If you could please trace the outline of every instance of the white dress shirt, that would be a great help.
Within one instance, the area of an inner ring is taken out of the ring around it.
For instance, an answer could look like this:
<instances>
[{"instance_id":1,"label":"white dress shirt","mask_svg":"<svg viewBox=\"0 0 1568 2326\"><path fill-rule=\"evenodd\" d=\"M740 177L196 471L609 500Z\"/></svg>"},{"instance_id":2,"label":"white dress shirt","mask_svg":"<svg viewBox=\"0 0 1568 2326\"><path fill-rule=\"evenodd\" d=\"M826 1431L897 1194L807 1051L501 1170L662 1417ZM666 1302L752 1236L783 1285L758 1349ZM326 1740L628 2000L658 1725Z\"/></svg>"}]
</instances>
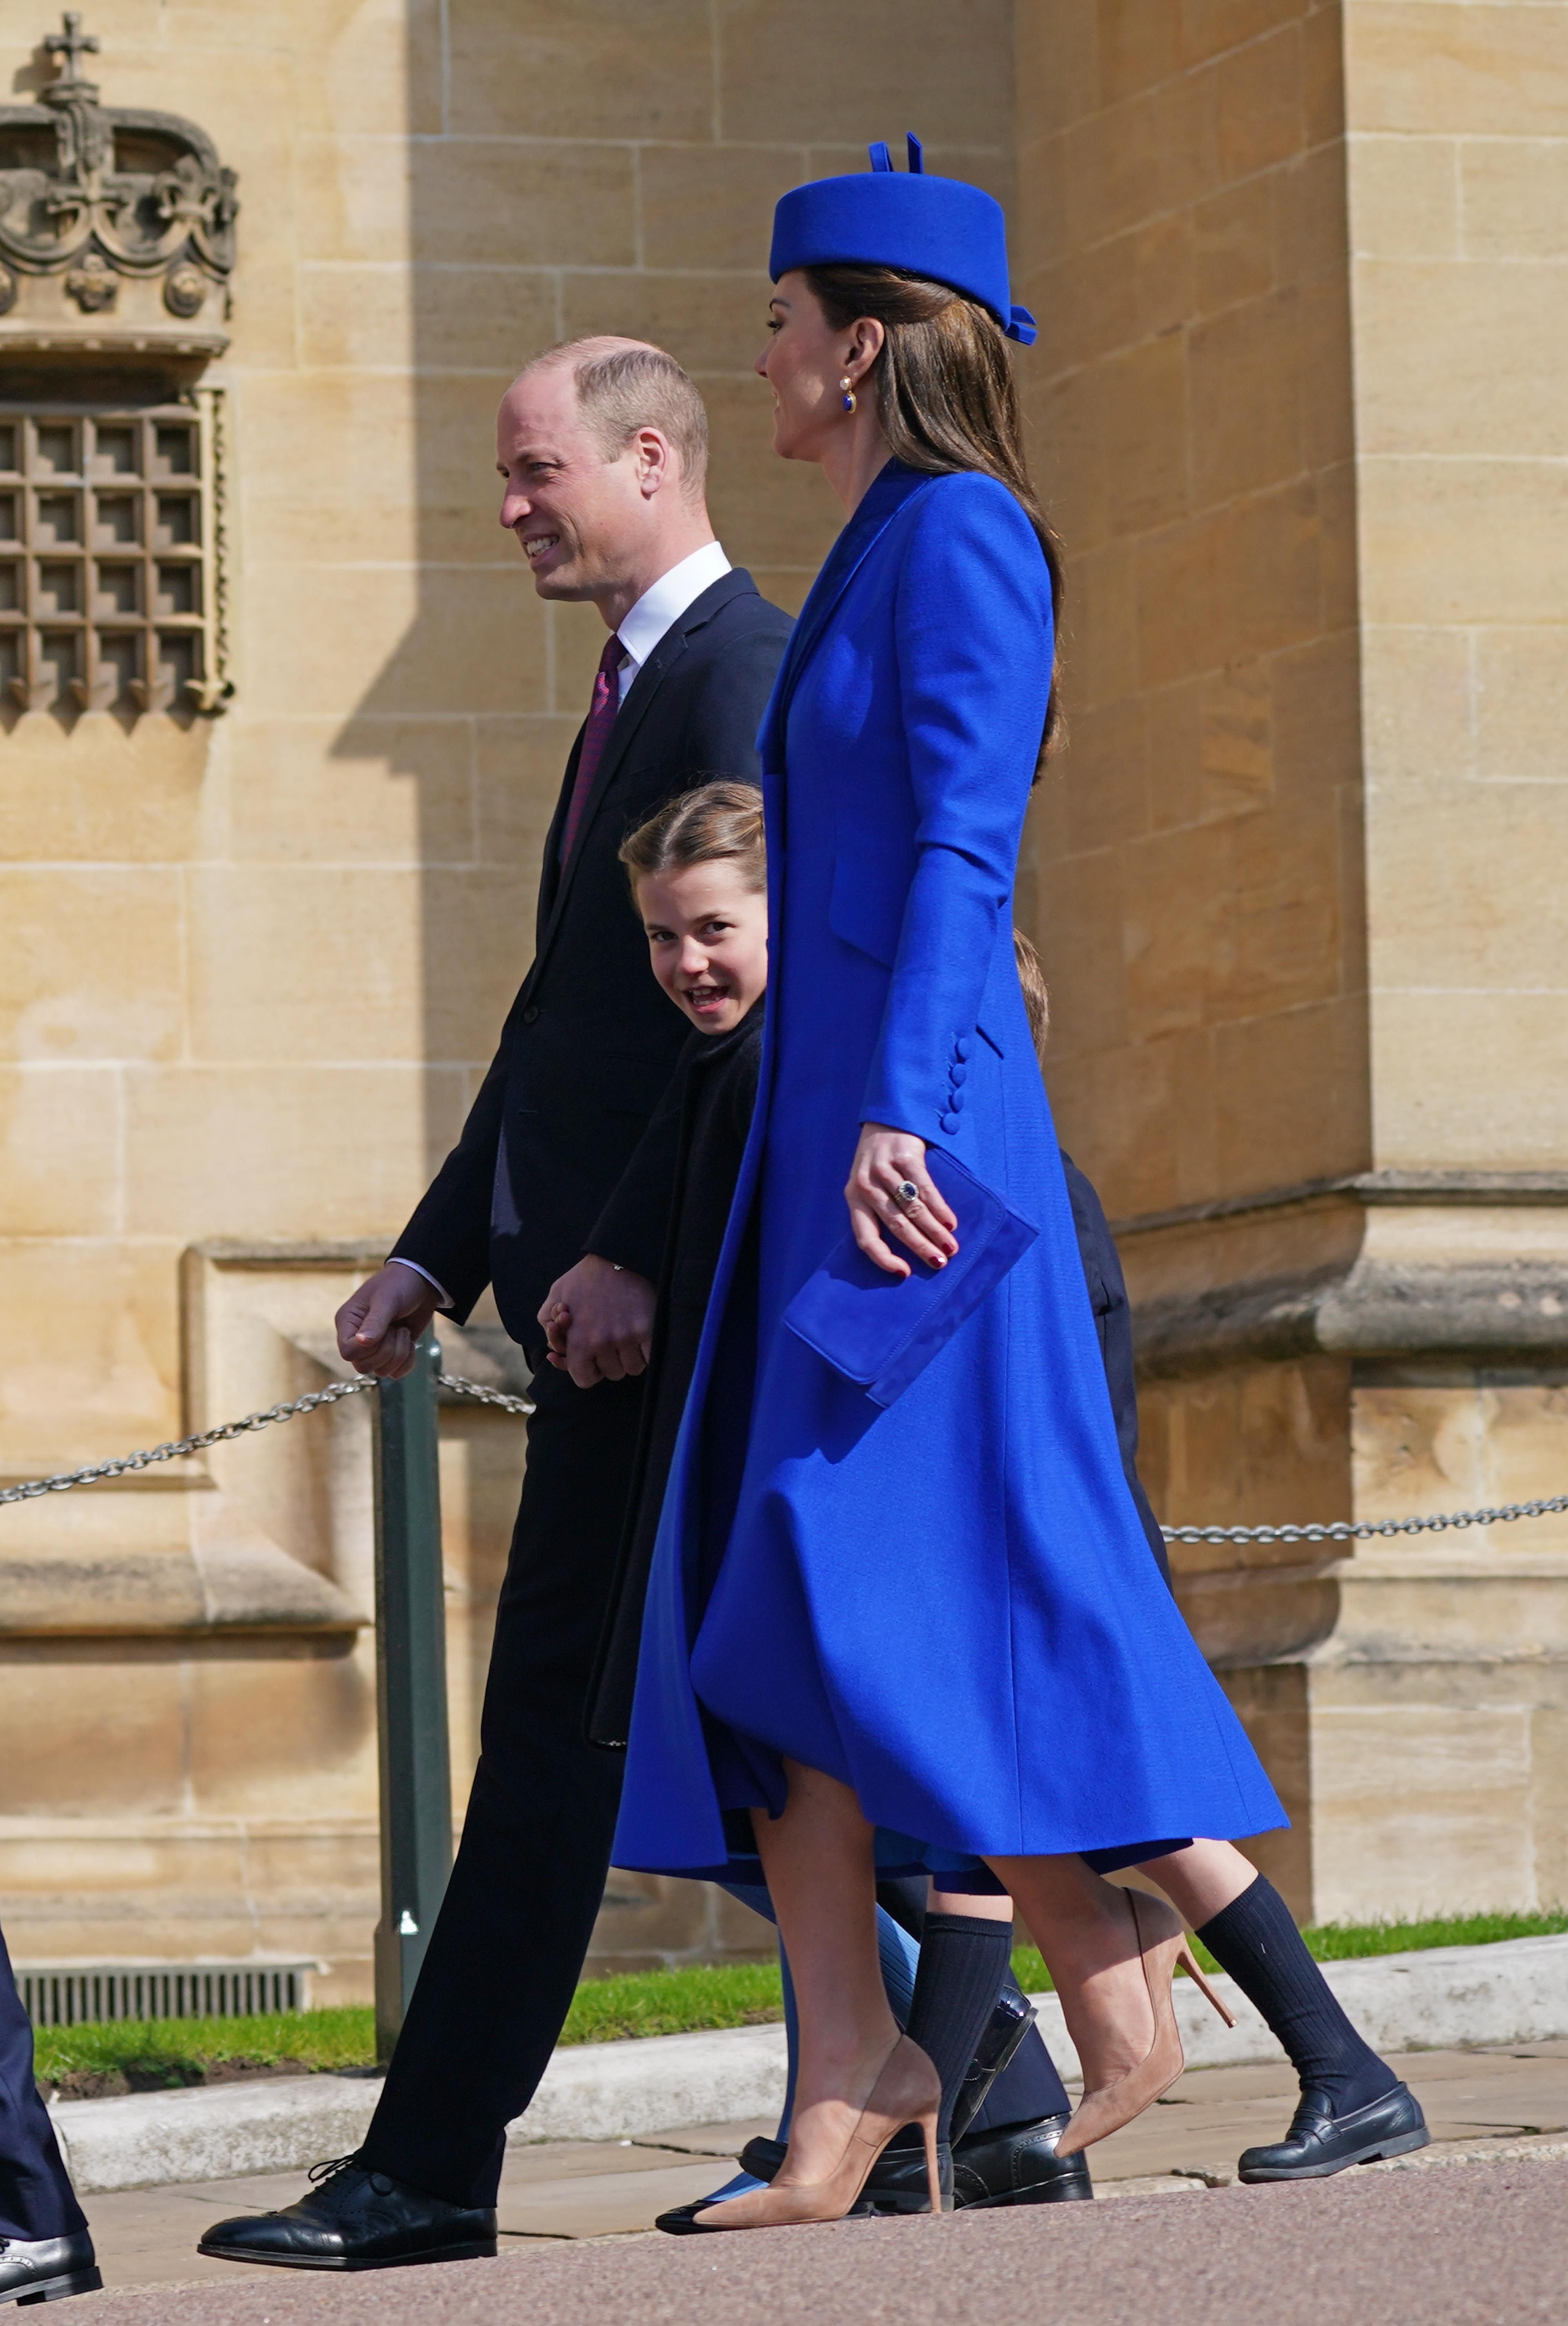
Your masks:
<instances>
[{"instance_id":1,"label":"white dress shirt","mask_svg":"<svg viewBox=\"0 0 1568 2326\"><path fill-rule=\"evenodd\" d=\"M715 541L704 545L668 570L634 604L619 626L618 635L625 653L618 672L618 705L624 701L634 678L672 626L704 592L733 569L721 545ZM398 1262L420 1274L438 1293L440 1308L449 1308L453 1303L437 1279L409 1259Z\"/></svg>"},{"instance_id":2,"label":"white dress shirt","mask_svg":"<svg viewBox=\"0 0 1568 2326\"><path fill-rule=\"evenodd\" d=\"M618 634L625 654L619 670L619 702L623 702L637 675L671 627L701 595L732 569L721 544L715 541L704 545L665 572L631 608L619 626Z\"/></svg>"}]
</instances>

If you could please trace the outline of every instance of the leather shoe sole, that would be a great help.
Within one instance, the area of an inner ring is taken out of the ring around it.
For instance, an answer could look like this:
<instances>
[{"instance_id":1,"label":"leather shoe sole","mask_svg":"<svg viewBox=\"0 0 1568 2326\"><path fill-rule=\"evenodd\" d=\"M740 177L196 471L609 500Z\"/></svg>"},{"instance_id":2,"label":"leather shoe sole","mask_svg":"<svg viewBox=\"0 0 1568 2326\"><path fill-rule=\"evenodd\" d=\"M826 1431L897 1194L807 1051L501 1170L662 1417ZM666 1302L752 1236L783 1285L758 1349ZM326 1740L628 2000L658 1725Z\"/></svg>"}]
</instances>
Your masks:
<instances>
[{"instance_id":1,"label":"leather shoe sole","mask_svg":"<svg viewBox=\"0 0 1568 2326\"><path fill-rule=\"evenodd\" d=\"M84 2229L35 2241L11 2237L0 2241L0 2305L30 2306L101 2290L103 2282L98 2265L89 2231Z\"/></svg>"},{"instance_id":2,"label":"leather shoe sole","mask_svg":"<svg viewBox=\"0 0 1568 2326\"><path fill-rule=\"evenodd\" d=\"M1402 2083L1376 2101L1338 2120L1310 2100L1301 2107L1284 2142L1249 2148L1239 2159L1237 2172L1240 2182L1253 2183L1328 2177L1352 2165L1400 2156L1430 2145L1430 2135L1420 2104Z\"/></svg>"},{"instance_id":3,"label":"leather shoe sole","mask_svg":"<svg viewBox=\"0 0 1568 2326\"><path fill-rule=\"evenodd\" d=\"M201 2255L231 2262L315 2270L348 2272L431 2265L443 2262L496 2257L497 2247L495 2239L465 2241L386 2256L366 2256L308 2253L300 2251L247 2249L242 2246L213 2243L203 2238L196 2248Z\"/></svg>"},{"instance_id":4,"label":"leather shoe sole","mask_svg":"<svg viewBox=\"0 0 1568 2326\"><path fill-rule=\"evenodd\" d=\"M103 2278L97 2266L44 2278L36 2277L8 2286L0 2285L0 2304L14 2303L20 2307L103 2290Z\"/></svg>"}]
</instances>

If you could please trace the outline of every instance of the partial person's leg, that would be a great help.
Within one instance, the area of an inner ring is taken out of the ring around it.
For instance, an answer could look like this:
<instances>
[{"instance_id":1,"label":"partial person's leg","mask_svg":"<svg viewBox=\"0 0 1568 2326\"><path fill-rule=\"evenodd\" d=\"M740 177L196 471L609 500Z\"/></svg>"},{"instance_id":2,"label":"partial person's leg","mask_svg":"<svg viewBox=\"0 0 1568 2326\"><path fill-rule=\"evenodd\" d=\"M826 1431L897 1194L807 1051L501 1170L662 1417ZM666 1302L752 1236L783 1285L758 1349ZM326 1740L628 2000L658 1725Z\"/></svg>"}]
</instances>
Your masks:
<instances>
[{"instance_id":1,"label":"partial person's leg","mask_svg":"<svg viewBox=\"0 0 1568 2326\"><path fill-rule=\"evenodd\" d=\"M1228 1842L1199 1838L1181 1850L1144 1864L1138 1869L1162 1890L1276 2035L1299 2076L1303 2100L1291 2137L1272 2148L1248 2151L1244 2162L1262 2178L1312 2177L1387 2151L1390 2138L1401 2143L1395 2154L1425 2144L1426 2129L1419 2103L1356 2030L1302 1940L1289 1909L1272 1884Z\"/></svg>"},{"instance_id":2,"label":"partial person's leg","mask_svg":"<svg viewBox=\"0 0 1568 2326\"><path fill-rule=\"evenodd\" d=\"M877 1909L878 1955L884 1988L897 2025L904 2027L911 2001L919 1955L919 1944L907 1930L879 1905ZM755 2145L779 2152L787 2146L792 2119L798 2056L798 2016L787 1954L780 1941L779 1951L788 2058L786 2091L774 2142L748 2144L748 2155ZM743 2167L705 2197L668 2210L656 2219L656 2226L672 2234L684 2233L707 2207L766 2185L777 2169L777 2157L769 2155L763 2177ZM770 1921L775 1921L771 1900L764 1884L723 1884L728 1893ZM889 1885L878 1884L879 1894Z\"/></svg>"},{"instance_id":3,"label":"partial person's leg","mask_svg":"<svg viewBox=\"0 0 1568 2326\"><path fill-rule=\"evenodd\" d=\"M900 2036L882 1977L877 1941L873 1832L849 1789L820 1772L787 1763L790 1796L778 1819L758 1813L755 1821L767 1881L790 1965L799 2014L798 2059L789 2154L782 2172L792 2182L819 2182L837 2166L873 2085Z\"/></svg>"},{"instance_id":4,"label":"partial person's leg","mask_svg":"<svg viewBox=\"0 0 1568 2326\"><path fill-rule=\"evenodd\" d=\"M451 1880L360 2159L368 2167L462 2205L493 2206L503 2157L505 2126L526 2107L547 2063L574 1996L602 1896L621 1781L621 1757L586 1744L582 1734L585 1697L630 1490L642 1382L605 1382L585 1391L547 1368L535 1376L525 1484L497 1620L481 1723L481 1752Z\"/></svg>"},{"instance_id":5,"label":"partial person's leg","mask_svg":"<svg viewBox=\"0 0 1568 2326\"><path fill-rule=\"evenodd\" d=\"M226 2259L300 2267L388 2267L495 2252L495 2203L508 2126L532 2097L569 2007L602 1898L621 1787L621 1757L583 1742L584 1705L631 1478L641 1391L640 1379L581 1390L547 1368L535 1377L526 1479L498 1615L481 1726L481 1753L454 1867L382 2094L362 2148L306 2196L275 2214L233 2216L206 2231L200 2250Z\"/></svg>"},{"instance_id":6,"label":"partial person's leg","mask_svg":"<svg viewBox=\"0 0 1568 2326\"><path fill-rule=\"evenodd\" d=\"M1183 1961L1218 2010L1224 2011L1192 1959L1181 1920L1163 1901L1114 1887L1077 1856L1051 1856L989 1859L992 1868L1016 1899L1049 1965L1084 2075L1084 2094L1056 2148L1068 2157L1127 2123L1161 2095L1181 2070L1181 2050L1169 1990L1177 1960Z\"/></svg>"},{"instance_id":7,"label":"partial person's leg","mask_svg":"<svg viewBox=\"0 0 1568 2326\"><path fill-rule=\"evenodd\" d=\"M1011 2059L987 2087L978 2107L966 2117L962 2099L953 2125L953 2136L976 2139L1015 2132L1067 2118L1071 2105L1057 2068L1036 2025L1031 2024ZM1002 1966L1001 1984L1023 2008L1011 1977L1012 1926L1015 1911L1012 1898L1002 1893L986 1896L936 1892L931 1900L932 1912L961 1915L994 1914L999 1921L1005 1917L1008 1953Z\"/></svg>"},{"instance_id":8,"label":"partial person's leg","mask_svg":"<svg viewBox=\"0 0 1568 2326\"><path fill-rule=\"evenodd\" d=\"M948 1893L934 1888L929 1904L906 2032L929 2056L943 2083L938 2138L945 2144L950 2140L954 2108L1011 1967L1013 1903L1004 1893ZM901 2136L901 2145L912 2145L907 2134Z\"/></svg>"},{"instance_id":9,"label":"partial person's leg","mask_svg":"<svg viewBox=\"0 0 1568 2326\"><path fill-rule=\"evenodd\" d=\"M33 2030L16 1986L4 1938L0 1933L0 2301L18 2300L25 2304L97 2289L101 2284L86 2219L66 2171L52 2126L35 2084Z\"/></svg>"},{"instance_id":10,"label":"partial person's leg","mask_svg":"<svg viewBox=\"0 0 1568 2326\"><path fill-rule=\"evenodd\" d=\"M888 2003L878 1956L873 1832L850 1789L822 1772L786 1760L788 1800L778 1819L752 1812L762 1866L793 1977L799 2011L797 2084L789 2145L770 2187L708 2207L693 2224L699 2231L726 2231L841 2217L853 2206L886 2142L908 2120L926 2126L928 2189L936 2201L935 2124L941 2086L930 2061L900 2032Z\"/></svg>"}]
</instances>

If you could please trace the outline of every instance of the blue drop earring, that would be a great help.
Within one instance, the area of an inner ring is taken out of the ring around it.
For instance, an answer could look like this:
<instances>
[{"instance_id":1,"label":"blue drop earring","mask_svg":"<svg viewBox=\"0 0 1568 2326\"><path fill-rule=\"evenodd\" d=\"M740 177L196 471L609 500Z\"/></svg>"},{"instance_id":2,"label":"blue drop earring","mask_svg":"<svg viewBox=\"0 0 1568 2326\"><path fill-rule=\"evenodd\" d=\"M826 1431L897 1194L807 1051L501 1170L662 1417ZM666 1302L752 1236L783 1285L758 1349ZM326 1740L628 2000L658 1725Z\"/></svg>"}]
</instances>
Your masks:
<instances>
[{"instance_id":1,"label":"blue drop earring","mask_svg":"<svg viewBox=\"0 0 1568 2326\"><path fill-rule=\"evenodd\" d=\"M847 414L852 414L857 409L857 400L850 378L847 375L841 378L840 384L843 410Z\"/></svg>"}]
</instances>

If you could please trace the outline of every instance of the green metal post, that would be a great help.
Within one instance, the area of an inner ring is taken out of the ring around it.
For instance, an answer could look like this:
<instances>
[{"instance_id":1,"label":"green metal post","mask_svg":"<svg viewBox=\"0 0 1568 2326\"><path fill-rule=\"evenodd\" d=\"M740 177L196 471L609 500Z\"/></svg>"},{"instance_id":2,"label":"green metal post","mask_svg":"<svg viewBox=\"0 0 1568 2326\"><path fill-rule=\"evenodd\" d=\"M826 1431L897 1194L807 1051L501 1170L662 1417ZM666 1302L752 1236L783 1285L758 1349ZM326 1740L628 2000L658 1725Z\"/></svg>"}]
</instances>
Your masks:
<instances>
[{"instance_id":1,"label":"green metal post","mask_svg":"<svg viewBox=\"0 0 1568 2326\"><path fill-rule=\"evenodd\" d=\"M436 1374L441 1358L433 1335L420 1339L412 1372L401 1381L382 1381L376 1399L375 1452L376 1612L380 1805L381 1917L375 1937L376 2035L378 2060L387 2061L401 2027L449 1875L452 1858L451 1787L446 1695L443 1593L437 1456Z\"/></svg>"}]
</instances>

